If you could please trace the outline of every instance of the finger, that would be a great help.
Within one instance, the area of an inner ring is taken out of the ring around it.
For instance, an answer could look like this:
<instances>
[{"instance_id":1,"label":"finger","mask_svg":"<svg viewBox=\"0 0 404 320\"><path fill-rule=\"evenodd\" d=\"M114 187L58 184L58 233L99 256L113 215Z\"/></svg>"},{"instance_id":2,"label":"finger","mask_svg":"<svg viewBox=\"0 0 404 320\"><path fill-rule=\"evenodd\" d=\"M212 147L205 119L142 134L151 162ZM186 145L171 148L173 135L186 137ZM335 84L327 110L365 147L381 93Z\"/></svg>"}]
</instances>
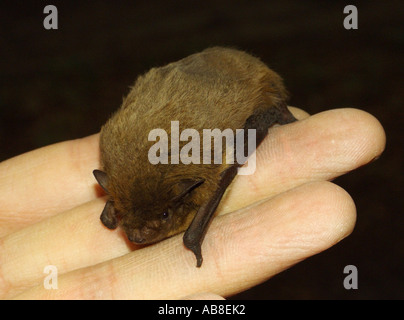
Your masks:
<instances>
[{"instance_id":1,"label":"finger","mask_svg":"<svg viewBox=\"0 0 404 320\"><path fill-rule=\"evenodd\" d=\"M0 218L0 236L41 220L54 214L74 207L95 198L98 192L95 186L95 181L92 175L92 170L99 167L98 135L93 135L86 138L63 142L32 151L0 163L0 193L1 197Z\"/></svg>"},{"instance_id":2,"label":"finger","mask_svg":"<svg viewBox=\"0 0 404 320\"><path fill-rule=\"evenodd\" d=\"M93 169L99 167L98 134L81 139L64 142L36 150L3 162L0 166L0 192L3 196L2 207L0 211L0 235L19 229L23 226L31 224L57 212L66 210L91 199L96 195L96 187L91 173ZM290 107L298 118L307 117L307 113L299 109Z\"/></svg>"},{"instance_id":3,"label":"finger","mask_svg":"<svg viewBox=\"0 0 404 320\"><path fill-rule=\"evenodd\" d=\"M225 215L215 218L202 246L204 262L201 268L196 268L194 255L183 247L181 234L167 240L95 266L77 270L59 277L58 282L59 290L46 290L41 284L24 292L15 298L34 299L90 299L99 298L112 299L174 299L202 292L210 292L223 296L234 294L262 282L275 274L308 257L324 250L343 239L352 231L355 221L355 207L350 197L344 190L329 182L315 182L298 187L248 209L244 209L231 215Z\"/></svg>"},{"instance_id":4,"label":"finger","mask_svg":"<svg viewBox=\"0 0 404 320\"><path fill-rule=\"evenodd\" d=\"M89 200L100 194L91 171L99 167L98 134L81 139L67 141L55 144L29 152L0 163L0 193L2 197L0 212L0 237L4 235L41 220L58 212L65 211ZM291 107L298 117L304 117L308 115L302 110Z\"/></svg>"},{"instance_id":5,"label":"finger","mask_svg":"<svg viewBox=\"0 0 404 320\"><path fill-rule=\"evenodd\" d=\"M379 121L369 114L363 111L355 109L336 109L317 114L300 121L284 126L270 129L267 137L257 149L256 169L255 174L236 177L225 195L218 209L220 213L230 212L297 186L312 181L331 180L368 163L379 156L383 152L386 140L384 131Z\"/></svg>"}]
</instances>

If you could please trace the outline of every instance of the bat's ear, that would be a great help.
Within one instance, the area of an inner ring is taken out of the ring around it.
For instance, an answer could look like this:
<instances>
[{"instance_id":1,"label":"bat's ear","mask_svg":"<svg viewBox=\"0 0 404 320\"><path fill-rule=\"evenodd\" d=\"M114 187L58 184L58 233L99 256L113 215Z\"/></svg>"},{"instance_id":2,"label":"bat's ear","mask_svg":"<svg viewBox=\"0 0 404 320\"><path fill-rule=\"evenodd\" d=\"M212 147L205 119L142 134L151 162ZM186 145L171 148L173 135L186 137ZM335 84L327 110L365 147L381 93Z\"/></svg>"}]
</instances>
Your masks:
<instances>
[{"instance_id":1,"label":"bat's ear","mask_svg":"<svg viewBox=\"0 0 404 320\"><path fill-rule=\"evenodd\" d=\"M100 170L94 170L93 173L97 181L102 188L108 193L108 178L106 173Z\"/></svg>"},{"instance_id":2,"label":"bat's ear","mask_svg":"<svg viewBox=\"0 0 404 320\"><path fill-rule=\"evenodd\" d=\"M185 196L193 190L202 184L205 180L203 179L183 179L173 187L173 192L174 196L171 200L174 202L178 202L179 201Z\"/></svg>"}]
</instances>

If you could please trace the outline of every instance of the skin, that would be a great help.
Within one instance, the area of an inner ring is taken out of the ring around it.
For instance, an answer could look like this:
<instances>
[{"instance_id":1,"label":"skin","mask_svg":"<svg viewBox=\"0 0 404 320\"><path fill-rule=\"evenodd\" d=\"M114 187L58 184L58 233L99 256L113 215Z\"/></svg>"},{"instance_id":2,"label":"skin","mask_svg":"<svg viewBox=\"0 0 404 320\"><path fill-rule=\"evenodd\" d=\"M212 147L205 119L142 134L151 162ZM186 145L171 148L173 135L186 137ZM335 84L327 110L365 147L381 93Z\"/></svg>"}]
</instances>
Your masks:
<instances>
[{"instance_id":1,"label":"skin","mask_svg":"<svg viewBox=\"0 0 404 320\"><path fill-rule=\"evenodd\" d=\"M257 150L257 173L251 176L237 176L219 208L220 216L214 219L203 245L205 259L203 267L197 270L192 252L184 249L181 234L139 250L127 240L119 229L111 231L104 227L98 218L106 200L102 191L94 181L91 170L99 165L98 150L98 135L56 144L27 153L0 163L0 193L1 197L0 218L0 294L2 298L33 299L164 299L223 297L237 293L264 281L285 269L332 246L350 234L355 224L356 210L353 201L347 192L328 181L366 164L380 156L385 146L385 134L379 122L366 112L354 109L339 109L323 112L309 117L303 111L293 108L294 115L302 121L274 128ZM44 267L51 264L58 267L58 290L46 290L43 285Z\"/></svg>"}]
</instances>

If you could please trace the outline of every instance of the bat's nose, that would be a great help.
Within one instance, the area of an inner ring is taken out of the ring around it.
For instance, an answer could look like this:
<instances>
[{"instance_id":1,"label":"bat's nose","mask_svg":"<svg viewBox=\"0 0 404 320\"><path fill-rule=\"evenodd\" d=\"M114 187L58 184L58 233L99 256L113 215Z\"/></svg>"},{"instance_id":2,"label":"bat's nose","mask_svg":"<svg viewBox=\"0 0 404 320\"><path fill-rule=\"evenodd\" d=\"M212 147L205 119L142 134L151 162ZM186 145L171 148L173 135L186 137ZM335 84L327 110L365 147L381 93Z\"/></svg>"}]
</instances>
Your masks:
<instances>
[{"instance_id":1,"label":"bat's nose","mask_svg":"<svg viewBox=\"0 0 404 320\"><path fill-rule=\"evenodd\" d=\"M145 243L146 239L145 238L142 234L140 230L134 230L128 235L128 239L132 242L136 243L137 244L141 244Z\"/></svg>"},{"instance_id":2,"label":"bat's nose","mask_svg":"<svg viewBox=\"0 0 404 320\"><path fill-rule=\"evenodd\" d=\"M130 230L128 233L128 239L133 242L137 244L142 244L151 243L155 241L156 241L156 237L158 234L158 229L154 228L156 224L149 223L149 225L143 225L142 227Z\"/></svg>"},{"instance_id":3,"label":"bat's nose","mask_svg":"<svg viewBox=\"0 0 404 320\"><path fill-rule=\"evenodd\" d=\"M145 242L146 240L145 238L140 236L136 236L134 240L135 243L141 244Z\"/></svg>"}]
</instances>

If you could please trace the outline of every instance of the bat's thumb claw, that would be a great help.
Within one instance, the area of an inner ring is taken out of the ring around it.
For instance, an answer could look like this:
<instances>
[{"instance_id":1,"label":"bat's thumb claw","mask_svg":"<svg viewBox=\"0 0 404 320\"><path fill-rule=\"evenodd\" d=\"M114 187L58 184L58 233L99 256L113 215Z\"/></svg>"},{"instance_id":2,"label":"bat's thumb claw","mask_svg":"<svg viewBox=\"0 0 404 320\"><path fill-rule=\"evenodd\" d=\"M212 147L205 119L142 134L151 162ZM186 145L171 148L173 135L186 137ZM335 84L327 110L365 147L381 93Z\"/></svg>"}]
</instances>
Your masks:
<instances>
[{"instance_id":1,"label":"bat's thumb claw","mask_svg":"<svg viewBox=\"0 0 404 320\"><path fill-rule=\"evenodd\" d=\"M195 255L197 260L197 265L195 266L199 268L200 267L201 267L203 260L203 258L201 254L199 254L199 255L194 252Z\"/></svg>"},{"instance_id":2,"label":"bat's thumb claw","mask_svg":"<svg viewBox=\"0 0 404 320\"><path fill-rule=\"evenodd\" d=\"M184 244L187 248L193 252L196 258L197 262L196 267L201 267L203 260L203 258L201 252L201 246L199 242L200 241L194 241L196 240L186 232L183 238Z\"/></svg>"}]
</instances>

